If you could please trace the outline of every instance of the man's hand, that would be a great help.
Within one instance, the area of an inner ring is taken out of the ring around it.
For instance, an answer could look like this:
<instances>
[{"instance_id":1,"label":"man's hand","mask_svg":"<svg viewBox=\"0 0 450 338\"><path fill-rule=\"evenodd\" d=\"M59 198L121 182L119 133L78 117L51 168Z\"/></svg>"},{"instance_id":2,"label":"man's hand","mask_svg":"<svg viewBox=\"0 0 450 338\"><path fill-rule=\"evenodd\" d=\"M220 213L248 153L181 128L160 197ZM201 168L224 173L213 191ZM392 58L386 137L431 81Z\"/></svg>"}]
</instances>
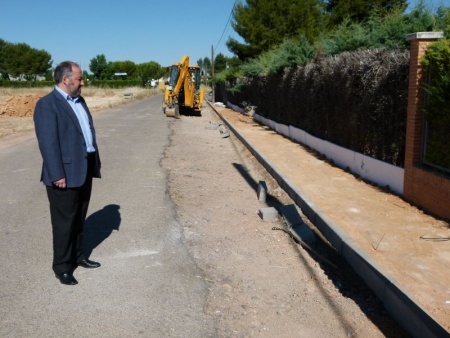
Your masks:
<instances>
[{"instance_id":1,"label":"man's hand","mask_svg":"<svg viewBox=\"0 0 450 338\"><path fill-rule=\"evenodd\" d=\"M65 189L66 187L66 179L64 178L58 180L53 182L53 184L57 187L61 189Z\"/></svg>"}]
</instances>

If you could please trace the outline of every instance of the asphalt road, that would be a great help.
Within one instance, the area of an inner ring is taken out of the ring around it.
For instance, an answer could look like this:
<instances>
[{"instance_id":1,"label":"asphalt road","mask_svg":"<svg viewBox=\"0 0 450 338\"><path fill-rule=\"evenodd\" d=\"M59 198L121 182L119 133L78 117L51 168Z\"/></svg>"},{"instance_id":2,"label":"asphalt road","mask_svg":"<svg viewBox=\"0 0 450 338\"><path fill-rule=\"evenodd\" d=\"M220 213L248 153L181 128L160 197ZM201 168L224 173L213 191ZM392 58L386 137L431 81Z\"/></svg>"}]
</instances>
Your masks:
<instances>
[{"instance_id":1,"label":"asphalt road","mask_svg":"<svg viewBox=\"0 0 450 338\"><path fill-rule=\"evenodd\" d=\"M215 336L215 323L202 312L206 304L207 288L200 271L189 256L183 241L181 225L176 222L174 206L167 191L166 174L159 164L169 143L170 131L167 118L161 111L161 95L94 115L102 164L102 180L95 179L86 228L86 248L91 259L101 262L102 268L92 270L79 268L73 273L79 284L75 286L63 286L55 277L51 269L52 251L50 218L44 186L39 182L41 160L34 134L19 141L0 146L0 242L0 337L200 337Z\"/></svg>"}]
</instances>

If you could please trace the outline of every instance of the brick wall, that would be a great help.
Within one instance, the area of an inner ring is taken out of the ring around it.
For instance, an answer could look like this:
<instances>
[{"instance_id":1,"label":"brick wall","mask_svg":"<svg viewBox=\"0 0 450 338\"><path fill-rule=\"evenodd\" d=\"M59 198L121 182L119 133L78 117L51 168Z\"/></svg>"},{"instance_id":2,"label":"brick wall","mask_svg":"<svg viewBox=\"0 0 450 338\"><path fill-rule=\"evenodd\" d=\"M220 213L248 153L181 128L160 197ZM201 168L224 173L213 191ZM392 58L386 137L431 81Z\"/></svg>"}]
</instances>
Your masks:
<instances>
[{"instance_id":1,"label":"brick wall","mask_svg":"<svg viewBox=\"0 0 450 338\"><path fill-rule=\"evenodd\" d=\"M426 75L420 64L420 58L424 55L429 44L442 37L443 33L417 33L407 36L410 43L410 65L408 95L407 120L405 160L404 198L428 212L439 217L450 220L450 179L439 175L427 169L421 162L424 115L423 113L425 93L423 89Z\"/></svg>"}]
</instances>

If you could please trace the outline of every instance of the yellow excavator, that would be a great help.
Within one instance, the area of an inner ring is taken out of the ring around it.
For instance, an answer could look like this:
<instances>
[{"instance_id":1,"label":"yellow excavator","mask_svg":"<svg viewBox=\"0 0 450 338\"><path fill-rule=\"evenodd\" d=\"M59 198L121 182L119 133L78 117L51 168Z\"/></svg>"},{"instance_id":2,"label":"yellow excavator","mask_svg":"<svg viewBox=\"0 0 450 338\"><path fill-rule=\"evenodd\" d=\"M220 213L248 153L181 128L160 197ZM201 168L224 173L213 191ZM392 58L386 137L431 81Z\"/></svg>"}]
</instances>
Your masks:
<instances>
[{"instance_id":1,"label":"yellow excavator","mask_svg":"<svg viewBox=\"0 0 450 338\"><path fill-rule=\"evenodd\" d=\"M200 114L202 108L204 96L204 89L200 86L201 84L200 67L196 65L189 65L189 56L183 56L180 62L171 66L170 69L170 76L169 80L166 84L164 99L162 106L163 112L168 116L173 116L180 119L180 112L184 112L192 114Z\"/></svg>"}]
</instances>

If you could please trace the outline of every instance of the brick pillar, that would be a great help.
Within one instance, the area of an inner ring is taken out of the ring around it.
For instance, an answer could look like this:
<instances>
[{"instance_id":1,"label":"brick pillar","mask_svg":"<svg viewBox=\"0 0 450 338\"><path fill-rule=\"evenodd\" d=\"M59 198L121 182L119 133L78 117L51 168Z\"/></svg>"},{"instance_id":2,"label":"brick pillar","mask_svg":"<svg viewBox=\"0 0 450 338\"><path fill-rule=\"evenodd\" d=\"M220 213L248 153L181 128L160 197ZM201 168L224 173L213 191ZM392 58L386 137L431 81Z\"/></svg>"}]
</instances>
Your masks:
<instances>
[{"instance_id":1,"label":"brick pillar","mask_svg":"<svg viewBox=\"0 0 450 338\"><path fill-rule=\"evenodd\" d=\"M415 33L407 36L407 40L410 41L410 63L409 78L408 95L407 118L406 144L405 155L405 165L411 166L421 161L423 122L424 114L423 114L425 94L423 88L425 81L425 71L421 65L420 60L425 54L429 44L444 36L442 33L430 32L425 33Z\"/></svg>"},{"instance_id":2,"label":"brick pillar","mask_svg":"<svg viewBox=\"0 0 450 338\"><path fill-rule=\"evenodd\" d=\"M449 193L450 181L446 178L437 176L433 172L422 166L422 153L423 133L424 115L423 111L425 107L425 93L423 88L425 84L426 70L420 65L420 60L425 53L429 44L444 36L442 32L426 32L424 33L415 33L407 36L407 40L410 41L410 64L408 94L407 119L405 150L405 165L404 188L403 192L405 199L410 201L435 215L445 218L450 218L449 199Z\"/></svg>"}]
</instances>

